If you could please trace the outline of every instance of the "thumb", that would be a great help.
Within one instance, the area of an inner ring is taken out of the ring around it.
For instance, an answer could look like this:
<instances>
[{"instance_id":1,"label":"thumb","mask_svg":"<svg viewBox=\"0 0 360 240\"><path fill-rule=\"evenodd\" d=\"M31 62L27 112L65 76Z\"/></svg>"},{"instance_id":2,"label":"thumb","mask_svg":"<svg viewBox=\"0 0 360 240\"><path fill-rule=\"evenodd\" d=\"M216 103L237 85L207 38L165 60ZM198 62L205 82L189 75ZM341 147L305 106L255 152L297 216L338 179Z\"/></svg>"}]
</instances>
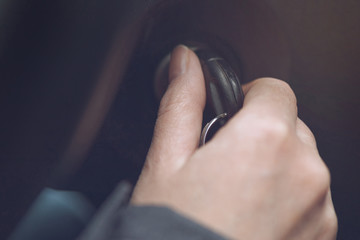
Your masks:
<instances>
[{"instance_id":1,"label":"thumb","mask_svg":"<svg viewBox=\"0 0 360 240\"><path fill-rule=\"evenodd\" d=\"M185 46L181 45L174 49L171 55L169 70L169 86L161 101L160 105L152 142L146 162L147 166L159 167L168 170L180 168L198 147L201 130L203 112L206 96L204 79L200 63L195 53Z\"/></svg>"}]
</instances>

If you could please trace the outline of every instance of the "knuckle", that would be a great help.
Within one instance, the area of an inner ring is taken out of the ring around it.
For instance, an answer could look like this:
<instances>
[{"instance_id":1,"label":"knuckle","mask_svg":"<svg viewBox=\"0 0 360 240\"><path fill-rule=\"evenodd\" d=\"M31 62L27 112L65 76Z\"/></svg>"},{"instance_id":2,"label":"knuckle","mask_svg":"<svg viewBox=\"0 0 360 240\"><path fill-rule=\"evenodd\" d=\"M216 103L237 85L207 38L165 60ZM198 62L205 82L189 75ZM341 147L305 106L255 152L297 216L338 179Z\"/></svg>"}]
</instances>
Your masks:
<instances>
[{"instance_id":1,"label":"knuckle","mask_svg":"<svg viewBox=\"0 0 360 240\"><path fill-rule=\"evenodd\" d=\"M312 163L308 163L304 169L302 169L302 170L307 173L303 176L307 184L306 185L310 188L312 193L313 193L315 198L320 201L327 197L330 187L330 173L328 169L322 161L312 161Z\"/></svg>"},{"instance_id":2,"label":"knuckle","mask_svg":"<svg viewBox=\"0 0 360 240\"><path fill-rule=\"evenodd\" d=\"M286 122L276 118L264 118L262 119L252 123L256 124L254 125L255 133L253 133L253 135L258 141L265 142L271 144L282 144L286 142L289 138L291 135L291 128Z\"/></svg>"},{"instance_id":3,"label":"knuckle","mask_svg":"<svg viewBox=\"0 0 360 240\"><path fill-rule=\"evenodd\" d=\"M315 182L315 186L319 191L320 194L325 197L327 196L330 186L330 174L328 169L324 166L315 171L317 176L316 180L313 182Z\"/></svg>"},{"instance_id":4,"label":"knuckle","mask_svg":"<svg viewBox=\"0 0 360 240\"><path fill-rule=\"evenodd\" d=\"M303 142L312 146L317 146L316 139L313 133L307 125L299 118L297 120L297 132L298 136L302 141Z\"/></svg>"}]
</instances>

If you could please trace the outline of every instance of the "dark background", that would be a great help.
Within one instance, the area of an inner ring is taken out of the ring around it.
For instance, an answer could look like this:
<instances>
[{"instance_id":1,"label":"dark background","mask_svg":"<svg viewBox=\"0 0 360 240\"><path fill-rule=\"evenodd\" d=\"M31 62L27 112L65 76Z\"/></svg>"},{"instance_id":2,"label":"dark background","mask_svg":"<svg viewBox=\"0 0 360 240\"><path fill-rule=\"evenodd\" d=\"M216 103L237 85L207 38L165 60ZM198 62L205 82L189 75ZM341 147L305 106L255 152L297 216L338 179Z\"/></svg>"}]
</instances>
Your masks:
<instances>
[{"instance_id":1,"label":"dark background","mask_svg":"<svg viewBox=\"0 0 360 240\"><path fill-rule=\"evenodd\" d=\"M360 2L356 0L309 0L293 1L279 0L249 1L170 1L159 5L154 1L79 1L49 1L7 0L0 3L0 233L0 238L5 237L19 220L33 199L44 186L78 190L84 193L95 205L99 205L120 179L135 181L150 142L157 105L152 89L152 76L159 58L185 37L203 35L218 36L228 44L240 58L242 80L246 82L258 77L269 76L281 78L289 82L298 97L299 115L315 133L320 153L332 172L332 194L339 221L339 239L357 239L360 234L360 126L360 97L358 93L360 89Z\"/></svg>"}]
</instances>

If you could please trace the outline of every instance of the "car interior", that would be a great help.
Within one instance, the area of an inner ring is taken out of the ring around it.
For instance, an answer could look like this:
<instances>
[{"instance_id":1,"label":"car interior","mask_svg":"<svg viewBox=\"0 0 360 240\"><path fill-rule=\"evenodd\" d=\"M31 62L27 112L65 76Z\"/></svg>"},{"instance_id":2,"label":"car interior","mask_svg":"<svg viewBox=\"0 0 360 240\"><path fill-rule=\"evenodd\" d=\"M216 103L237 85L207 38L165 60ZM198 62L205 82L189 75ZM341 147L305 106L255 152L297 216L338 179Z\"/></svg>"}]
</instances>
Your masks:
<instances>
[{"instance_id":1,"label":"car interior","mask_svg":"<svg viewBox=\"0 0 360 240\"><path fill-rule=\"evenodd\" d=\"M310 127L316 138L320 154L330 170L332 195L339 224L338 239L357 239L360 234L360 56L360 0L300 0L296 1L276 0L205 0L92 0L54 1L5 0L0 2L0 110L0 203L0 238L5 239L15 232L11 239L22 239L17 231L27 235L32 231L49 232L49 225L55 226L51 221L39 221L35 228L33 220L25 222L26 216L46 205L35 205L47 194L56 194L64 190L63 199L74 199L74 206L82 217L62 239L73 239L79 234L98 207L102 204L119 182L126 181L134 185L142 168L151 140L159 102L154 90L154 77L159 63L176 45L192 41L201 42L220 52L236 71L242 84L261 77L274 77L288 82L297 96L299 117ZM38 233L34 233L34 239L48 239ZM45 216L55 211L52 204Z\"/></svg>"}]
</instances>

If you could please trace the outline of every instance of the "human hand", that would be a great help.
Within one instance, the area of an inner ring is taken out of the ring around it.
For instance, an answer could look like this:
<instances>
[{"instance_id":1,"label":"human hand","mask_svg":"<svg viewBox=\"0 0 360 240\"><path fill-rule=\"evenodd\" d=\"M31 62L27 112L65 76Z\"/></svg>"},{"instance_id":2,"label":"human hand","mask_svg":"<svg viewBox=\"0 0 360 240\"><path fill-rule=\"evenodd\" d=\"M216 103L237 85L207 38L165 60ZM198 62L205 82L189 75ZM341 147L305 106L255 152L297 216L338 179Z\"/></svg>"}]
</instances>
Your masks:
<instances>
[{"instance_id":1,"label":"human hand","mask_svg":"<svg viewBox=\"0 0 360 240\"><path fill-rule=\"evenodd\" d=\"M172 52L169 72L170 84L161 101L152 143L145 164L131 200L133 205L165 205L206 226L232 239L307 239L335 239L337 230L337 220L330 194L330 178L328 170L318 153L315 140L310 130L297 116L296 98L289 86L283 81L268 78L258 79L244 86L245 99L243 108L205 145L198 148L203 109L205 104L205 86L200 64L195 54L181 45Z\"/></svg>"}]
</instances>

